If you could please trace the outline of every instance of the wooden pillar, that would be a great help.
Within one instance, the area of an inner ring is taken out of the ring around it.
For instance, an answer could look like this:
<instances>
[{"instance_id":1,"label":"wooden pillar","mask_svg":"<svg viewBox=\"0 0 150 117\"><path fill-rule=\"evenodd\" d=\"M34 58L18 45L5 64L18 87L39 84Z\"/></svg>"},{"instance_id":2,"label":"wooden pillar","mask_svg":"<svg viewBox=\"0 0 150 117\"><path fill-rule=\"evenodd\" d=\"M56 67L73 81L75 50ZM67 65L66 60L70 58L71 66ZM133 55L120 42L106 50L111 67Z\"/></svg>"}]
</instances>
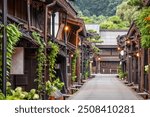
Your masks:
<instances>
[{"instance_id":1,"label":"wooden pillar","mask_svg":"<svg viewBox=\"0 0 150 117\"><path fill-rule=\"evenodd\" d=\"M3 28L3 33L2 48L2 91L5 96L6 96L6 79L7 73L6 75L7 67L6 55L7 51L7 34L6 36L7 32L6 34L6 28ZM5 27L7 24L7 0L3 0L2 9L3 23Z\"/></svg>"},{"instance_id":2,"label":"wooden pillar","mask_svg":"<svg viewBox=\"0 0 150 117\"><path fill-rule=\"evenodd\" d=\"M65 60L64 64L65 63L64 69L65 73L65 82L67 90L68 88L68 81L69 83L68 74L68 59L69 61L68 56L68 49L67 45L68 39L68 33L66 29L64 37L65 36L64 38L65 46L65 47L64 51L66 55ZM65 26L67 26L67 13L65 16ZM54 33L56 32L52 31L52 34L55 35Z\"/></svg>"},{"instance_id":3,"label":"wooden pillar","mask_svg":"<svg viewBox=\"0 0 150 117\"><path fill-rule=\"evenodd\" d=\"M127 79L126 79L128 83L129 81L130 74L129 69L129 56L127 56L126 67L127 69L126 70L128 74Z\"/></svg>"},{"instance_id":4,"label":"wooden pillar","mask_svg":"<svg viewBox=\"0 0 150 117\"><path fill-rule=\"evenodd\" d=\"M77 81L79 85L81 82L80 69L80 54L77 59L77 64L76 69L77 67L76 72L77 70L76 74L77 72Z\"/></svg>"},{"instance_id":5,"label":"wooden pillar","mask_svg":"<svg viewBox=\"0 0 150 117\"><path fill-rule=\"evenodd\" d=\"M83 61L84 63L84 56L83 43L83 38L81 38L81 74L82 72L81 81L83 78L84 66L82 65L84 65Z\"/></svg>"},{"instance_id":6,"label":"wooden pillar","mask_svg":"<svg viewBox=\"0 0 150 117\"><path fill-rule=\"evenodd\" d=\"M129 83L132 83L132 73L133 75L132 70L132 56L129 56L129 74L130 72L129 77Z\"/></svg>"},{"instance_id":7,"label":"wooden pillar","mask_svg":"<svg viewBox=\"0 0 150 117\"><path fill-rule=\"evenodd\" d=\"M150 95L150 71L149 69L148 78L148 92ZM148 50L148 65L150 65L150 47Z\"/></svg>"},{"instance_id":8,"label":"wooden pillar","mask_svg":"<svg viewBox=\"0 0 150 117\"><path fill-rule=\"evenodd\" d=\"M138 76L137 74L138 80L139 90L140 92L140 85L141 73L141 57L142 56L138 57Z\"/></svg>"},{"instance_id":9,"label":"wooden pillar","mask_svg":"<svg viewBox=\"0 0 150 117\"><path fill-rule=\"evenodd\" d=\"M141 72L140 85L140 92L143 92L144 90L144 55L145 53L143 47L141 50Z\"/></svg>"},{"instance_id":10,"label":"wooden pillar","mask_svg":"<svg viewBox=\"0 0 150 117\"><path fill-rule=\"evenodd\" d=\"M137 79L136 75L137 67L136 69L137 64L135 56L133 59L133 80L134 84L137 84L136 80L137 82L136 78Z\"/></svg>"}]
</instances>

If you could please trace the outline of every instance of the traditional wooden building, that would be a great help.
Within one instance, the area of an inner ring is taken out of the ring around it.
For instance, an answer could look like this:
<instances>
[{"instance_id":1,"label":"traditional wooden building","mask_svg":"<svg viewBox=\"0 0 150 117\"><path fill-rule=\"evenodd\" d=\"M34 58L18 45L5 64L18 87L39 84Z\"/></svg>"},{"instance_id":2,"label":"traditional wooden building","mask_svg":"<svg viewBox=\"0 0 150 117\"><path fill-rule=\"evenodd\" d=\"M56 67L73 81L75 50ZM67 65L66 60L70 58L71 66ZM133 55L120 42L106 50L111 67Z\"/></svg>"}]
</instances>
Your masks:
<instances>
[{"instance_id":1,"label":"traditional wooden building","mask_svg":"<svg viewBox=\"0 0 150 117\"><path fill-rule=\"evenodd\" d=\"M71 5L67 0L8 0L8 23L12 23L20 26L19 28L23 35L20 40L17 44L16 49L13 60L13 63L17 63L19 59L21 63L13 64L11 75L12 84L14 88L18 86L22 87L27 91L33 88L37 88L37 83L34 81L36 77L37 60L36 58L37 50L40 46L33 38L32 33L37 32L40 36L42 40L40 41L44 44L45 42L45 53L46 57L51 50L51 48L48 44L49 40L59 45L60 50L57 57L56 66L57 64L56 74L65 85L62 92L67 93L70 89L70 79L69 75L71 67L71 56L75 51L75 50L79 49L81 42L86 36L86 32L83 20L77 18L77 13ZM79 55L77 65L77 77L79 83L80 81L80 70L81 72L80 65L80 57ZM45 65L43 75L43 79L44 81L48 80L48 68L46 63ZM0 9L2 9L2 0L0 0ZM2 10L0 10L0 14L2 14ZM0 17L0 18L2 22L2 18Z\"/></svg>"},{"instance_id":2,"label":"traditional wooden building","mask_svg":"<svg viewBox=\"0 0 150 117\"><path fill-rule=\"evenodd\" d=\"M141 35L139 30L135 23L133 22L131 25L130 29L128 31L127 35L121 36L119 36L117 40L118 42L118 46L120 50L120 59L122 67L123 72L127 72L127 74L128 74L126 79L128 83L128 84L133 85L133 88L136 89L139 94L145 96L143 97L148 98L150 93L150 73L145 71L145 66L150 64L150 49L148 48L142 48L141 45ZM150 4L150 0L143 0L143 5L148 7Z\"/></svg>"},{"instance_id":3,"label":"traditional wooden building","mask_svg":"<svg viewBox=\"0 0 150 117\"><path fill-rule=\"evenodd\" d=\"M149 62L150 56L150 49L145 49L141 47L141 39L139 30L135 24L136 23L132 23L132 24L127 34L127 35L118 36L117 40L118 44L118 47L120 51L120 60L123 72L125 72L128 74L126 80L129 83L127 84L133 85L133 88L137 89L138 93L142 95L148 95L148 94L150 91L150 78L149 74L145 72L145 65L146 65L150 64L150 60Z\"/></svg>"},{"instance_id":4,"label":"traditional wooden building","mask_svg":"<svg viewBox=\"0 0 150 117\"><path fill-rule=\"evenodd\" d=\"M118 35L122 35L126 33L128 31L124 30L100 30L101 41L102 39L103 43L101 44L96 44L96 45L100 50L101 51L100 54L100 59L99 61L100 63L98 67L99 71L99 73L106 74L116 74L117 72L117 68L119 64L118 52L117 47L117 43L116 38Z\"/></svg>"}]
</instances>

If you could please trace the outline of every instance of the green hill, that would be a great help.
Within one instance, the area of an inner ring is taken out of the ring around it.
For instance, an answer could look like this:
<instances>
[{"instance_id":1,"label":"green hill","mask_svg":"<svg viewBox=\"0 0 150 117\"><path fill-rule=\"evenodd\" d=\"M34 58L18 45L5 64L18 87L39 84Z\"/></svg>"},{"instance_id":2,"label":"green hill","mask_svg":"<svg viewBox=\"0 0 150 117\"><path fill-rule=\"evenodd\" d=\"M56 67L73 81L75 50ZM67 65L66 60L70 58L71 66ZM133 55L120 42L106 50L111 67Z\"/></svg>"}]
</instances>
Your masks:
<instances>
[{"instance_id":1,"label":"green hill","mask_svg":"<svg viewBox=\"0 0 150 117\"><path fill-rule=\"evenodd\" d=\"M99 15L107 16L111 16L115 15L116 11L117 4L118 5L124 0L71 0L73 4L79 13L80 10L80 14L81 13L85 16L94 16L92 15L101 16Z\"/></svg>"}]
</instances>

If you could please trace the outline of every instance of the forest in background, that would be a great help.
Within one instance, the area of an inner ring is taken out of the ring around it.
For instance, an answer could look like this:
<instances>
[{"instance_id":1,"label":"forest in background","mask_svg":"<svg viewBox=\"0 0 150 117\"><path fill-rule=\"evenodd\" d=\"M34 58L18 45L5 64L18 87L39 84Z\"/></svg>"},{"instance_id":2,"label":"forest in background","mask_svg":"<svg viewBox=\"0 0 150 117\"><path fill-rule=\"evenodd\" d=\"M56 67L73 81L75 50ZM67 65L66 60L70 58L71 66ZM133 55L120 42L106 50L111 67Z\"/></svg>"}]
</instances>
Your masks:
<instances>
[{"instance_id":1,"label":"forest in background","mask_svg":"<svg viewBox=\"0 0 150 117\"><path fill-rule=\"evenodd\" d=\"M139 3L140 5L141 0L73 0L73 2L71 2L75 8L77 10L80 17L83 18L86 24L99 24L101 29L128 29L131 23L138 15Z\"/></svg>"}]
</instances>

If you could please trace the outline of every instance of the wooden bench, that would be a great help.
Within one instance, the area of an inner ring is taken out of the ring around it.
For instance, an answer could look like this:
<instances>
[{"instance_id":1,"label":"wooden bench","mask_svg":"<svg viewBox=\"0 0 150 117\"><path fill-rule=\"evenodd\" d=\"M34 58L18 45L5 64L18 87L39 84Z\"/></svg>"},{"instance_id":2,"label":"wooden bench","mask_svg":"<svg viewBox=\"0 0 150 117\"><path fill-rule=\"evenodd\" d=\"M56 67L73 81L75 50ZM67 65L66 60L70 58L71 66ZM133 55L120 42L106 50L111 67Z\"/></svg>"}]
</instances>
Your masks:
<instances>
[{"instance_id":1,"label":"wooden bench","mask_svg":"<svg viewBox=\"0 0 150 117\"><path fill-rule=\"evenodd\" d=\"M72 86L74 87L72 88L81 88L82 85L76 84Z\"/></svg>"},{"instance_id":2,"label":"wooden bench","mask_svg":"<svg viewBox=\"0 0 150 117\"><path fill-rule=\"evenodd\" d=\"M138 85L134 85L130 87L135 91L137 91L139 87Z\"/></svg>"},{"instance_id":3,"label":"wooden bench","mask_svg":"<svg viewBox=\"0 0 150 117\"><path fill-rule=\"evenodd\" d=\"M80 89L73 87L69 88L71 89L72 94L78 91Z\"/></svg>"},{"instance_id":4,"label":"wooden bench","mask_svg":"<svg viewBox=\"0 0 150 117\"><path fill-rule=\"evenodd\" d=\"M128 83L130 84L125 84L128 86L133 86L133 83Z\"/></svg>"},{"instance_id":5,"label":"wooden bench","mask_svg":"<svg viewBox=\"0 0 150 117\"><path fill-rule=\"evenodd\" d=\"M141 93L137 93L145 99L148 99L149 95L147 92L139 92Z\"/></svg>"},{"instance_id":6,"label":"wooden bench","mask_svg":"<svg viewBox=\"0 0 150 117\"><path fill-rule=\"evenodd\" d=\"M87 80L82 80L82 83L85 83L86 81Z\"/></svg>"},{"instance_id":7,"label":"wooden bench","mask_svg":"<svg viewBox=\"0 0 150 117\"><path fill-rule=\"evenodd\" d=\"M124 84L128 84L128 81L123 81Z\"/></svg>"},{"instance_id":8,"label":"wooden bench","mask_svg":"<svg viewBox=\"0 0 150 117\"><path fill-rule=\"evenodd\" d=\"M71 96L73 95L70 94L63 94L63 96L64 100L65 100Z\"/></svg>"}]
</instances>

